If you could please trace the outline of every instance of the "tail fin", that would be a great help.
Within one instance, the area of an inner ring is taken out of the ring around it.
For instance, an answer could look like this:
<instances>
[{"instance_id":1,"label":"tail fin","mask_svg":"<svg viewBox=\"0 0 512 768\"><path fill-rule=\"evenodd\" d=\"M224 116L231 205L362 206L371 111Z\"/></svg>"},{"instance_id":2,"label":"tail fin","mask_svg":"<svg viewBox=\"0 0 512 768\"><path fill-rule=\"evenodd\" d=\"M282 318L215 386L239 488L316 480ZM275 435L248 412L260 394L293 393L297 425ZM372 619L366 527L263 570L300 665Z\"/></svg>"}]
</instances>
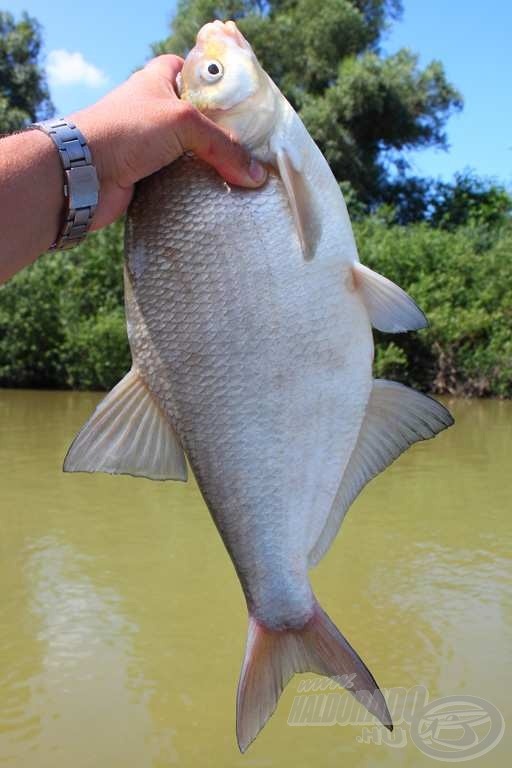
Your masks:
<instances>
[{"instance_id":1,"label":"tail fin","mask_svg":"<svg viewBox=\"0 0 512 768\"><path fill-rule=\"evenodd\" d=\"M272 630L250 616L246 652L239 682L237 698L237 737L240 750L245 752L274 711L282 691L294 673L310 671L331 677L350 676L348 690L391 731L393 727L390 714L384 698L374 678L364 663L319 605L315 603L314 615L301 629Z\"/></svg>"}]
</instances>

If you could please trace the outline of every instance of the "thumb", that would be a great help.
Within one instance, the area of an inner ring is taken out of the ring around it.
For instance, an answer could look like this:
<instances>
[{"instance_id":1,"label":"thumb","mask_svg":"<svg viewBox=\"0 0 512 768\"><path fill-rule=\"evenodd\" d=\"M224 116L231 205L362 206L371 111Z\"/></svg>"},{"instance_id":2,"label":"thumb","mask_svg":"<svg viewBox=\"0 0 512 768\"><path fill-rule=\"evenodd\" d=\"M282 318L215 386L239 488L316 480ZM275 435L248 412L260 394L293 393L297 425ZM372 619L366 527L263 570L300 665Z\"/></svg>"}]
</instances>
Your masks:
<instances>
[{"instance_id":1,"label":"thumb","mask_svg":"<svg viewBox=\"0 0 512 768\"><path fill-rule=\"evenodd\" d=\"M229 136L225 131L187 102L182 102L182 115L177 127L178 137L184 150L190 150L198 157L214 167L226 181L237 186L258 187L267 179L267 172L263 165L251 157L243 147Z\"/></svg>"}]
</instances>

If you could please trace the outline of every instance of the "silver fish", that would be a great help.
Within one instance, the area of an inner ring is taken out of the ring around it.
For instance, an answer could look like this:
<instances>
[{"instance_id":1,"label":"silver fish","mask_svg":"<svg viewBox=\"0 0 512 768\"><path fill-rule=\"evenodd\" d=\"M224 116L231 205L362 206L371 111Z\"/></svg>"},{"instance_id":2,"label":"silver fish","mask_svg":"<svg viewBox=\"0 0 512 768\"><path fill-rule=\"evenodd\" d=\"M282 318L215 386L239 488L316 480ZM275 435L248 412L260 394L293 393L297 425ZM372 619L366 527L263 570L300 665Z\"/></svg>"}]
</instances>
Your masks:
<instances>
[{"instance_id":1,"label":"silver fish","mask_svg":"<svg viewBox=\"0 0 512 768\"><path fill-rule=\"evenodd\" d=\"M187 480L186 456L239 577L247 602L250 626L237 696L237 737L244 752L275 709L281 691L294 673L310 671L339 679L387 728L393 728L386 702L369 670L319 605L311 589L308 572L328 550L352 501L367 483L414 442L430 438L453 422L443 405L400 384L372 379L373 342L371 326L394 332L423 327L424 315L398 286L360 264L345 203L329 167L295 112L259 65L249 45L232 22L205 25L185 63L179 87L181 94L226 128L272 169L267 184L260 190L229 189L211 168L192 158L184 158L139 184L126 224L126 314L134 367L97 408L72 445L65 460L65 471L95 471Z\"/></svg>"}]
</instances>

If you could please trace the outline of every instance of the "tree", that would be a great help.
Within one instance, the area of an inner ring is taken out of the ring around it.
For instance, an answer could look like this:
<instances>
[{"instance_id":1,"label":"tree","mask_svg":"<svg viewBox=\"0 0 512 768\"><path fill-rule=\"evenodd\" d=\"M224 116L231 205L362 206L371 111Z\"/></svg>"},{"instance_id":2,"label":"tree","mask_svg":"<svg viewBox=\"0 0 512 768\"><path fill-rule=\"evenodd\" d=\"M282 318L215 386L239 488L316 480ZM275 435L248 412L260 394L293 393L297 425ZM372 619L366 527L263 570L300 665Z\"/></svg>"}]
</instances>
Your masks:
<instances>
[{"instance_id":1,"label":"tree","mask_svg":"<svg viewBox=\"0 0 512 768\"><path fill-rule=\"evenodd\" d=\"M404 181L389 185L385 207L389 223L407 224L424 221L437 228L453 230L467 226L495 229L501 226L512 224L512 198L506 188L495 180L477 176L474 172L467 170L456 174L452 182L447 182L411 177ZM383 211L381 207L378 214L382 219Z\"/></svg>"},{"instance_id":2,"label":"tree","mask_svg":"<svg viewBox=\"0 0 512 768\"><path fill-rule=\"evenodd\" d=\"M42 45L41 29L38 22L24 13L17 24L10 13L0 11L0 134L15 131L38 119L43 119L53 114L53 106L50 99L44 70L39 62Z\"/></svg>"},{"instance_id":3,"label":"tree","mask_svg":"<svg viewBox=\"0 0 512 768\"><path fill-rule=\"evenodd\" d=\"M454 230L458 227L469 225L477 226L484 225L492 228L496 228L512 220L512 198L504 187L491 180L475 176L472 172L456 173L454 184L440 183L436 185L432 208L431 223L435 226L446 229Z\"/></svg>"},{"instance_id":4,"label":"tree","mask_svg":"<svg viewBox=\"0 0 512 768\"><path fill-rule=\"evenodd\" d=\"M199 26L214 18L234 18L253 46L258 58L302 117L311 134L320 146L338 180L351 185L360 200L370 207L386 199L393 168L405 179L407 168L399 154L401 150L417 147L446 147L445 123L451 112L462 107L462 99L457 90L447 81L442 64L436 60L421 70L416 54L404 49L387 58L381 54L380 41L390 22L400 15L401 0L292 0L180 0L169 38L154 46L155 53L170 51L184 55L192 46Z\"/></svg>"}]
</instances>

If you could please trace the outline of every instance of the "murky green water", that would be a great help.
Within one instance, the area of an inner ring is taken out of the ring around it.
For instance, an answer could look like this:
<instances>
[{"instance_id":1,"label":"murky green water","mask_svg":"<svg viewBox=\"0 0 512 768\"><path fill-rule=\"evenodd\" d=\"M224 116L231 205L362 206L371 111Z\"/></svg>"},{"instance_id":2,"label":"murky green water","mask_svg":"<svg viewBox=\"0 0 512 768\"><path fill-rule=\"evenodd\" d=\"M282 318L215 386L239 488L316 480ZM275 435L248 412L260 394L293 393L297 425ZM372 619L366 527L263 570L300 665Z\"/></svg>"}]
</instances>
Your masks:
<instances>
[{"instance_id":1,"label":"murky green water","mask_svg":"<svg viewBox=\"0 0 512 768\"><path fill-rule=\"evenodd\" d=\"M435 766L412 742L407 728L395 730L406 746L377 744L383 729L350 725L291 727L287 722L301 678L295 677L282 698L277 712L245 756L238 754L234 730L235 693L246 632L245 606L236 576L195 486L105 476L63 475L59 467L69 442L100 396L89 394L18 392L0 392L0 764L20 768L151 768L166 766L374 766ZM368 487L352 509L332 550L313 574L314 590L328 612L368 662L383 688L427 686L430 697L473 695L487 699L500 709L512 733L512 571L510 558L512 519L512 404L495 402L451 402L457 425L434 441L416 447ZM508 731L496 748L470 765L509 766L512 738Z\"/></svg>"}]
</instances>

